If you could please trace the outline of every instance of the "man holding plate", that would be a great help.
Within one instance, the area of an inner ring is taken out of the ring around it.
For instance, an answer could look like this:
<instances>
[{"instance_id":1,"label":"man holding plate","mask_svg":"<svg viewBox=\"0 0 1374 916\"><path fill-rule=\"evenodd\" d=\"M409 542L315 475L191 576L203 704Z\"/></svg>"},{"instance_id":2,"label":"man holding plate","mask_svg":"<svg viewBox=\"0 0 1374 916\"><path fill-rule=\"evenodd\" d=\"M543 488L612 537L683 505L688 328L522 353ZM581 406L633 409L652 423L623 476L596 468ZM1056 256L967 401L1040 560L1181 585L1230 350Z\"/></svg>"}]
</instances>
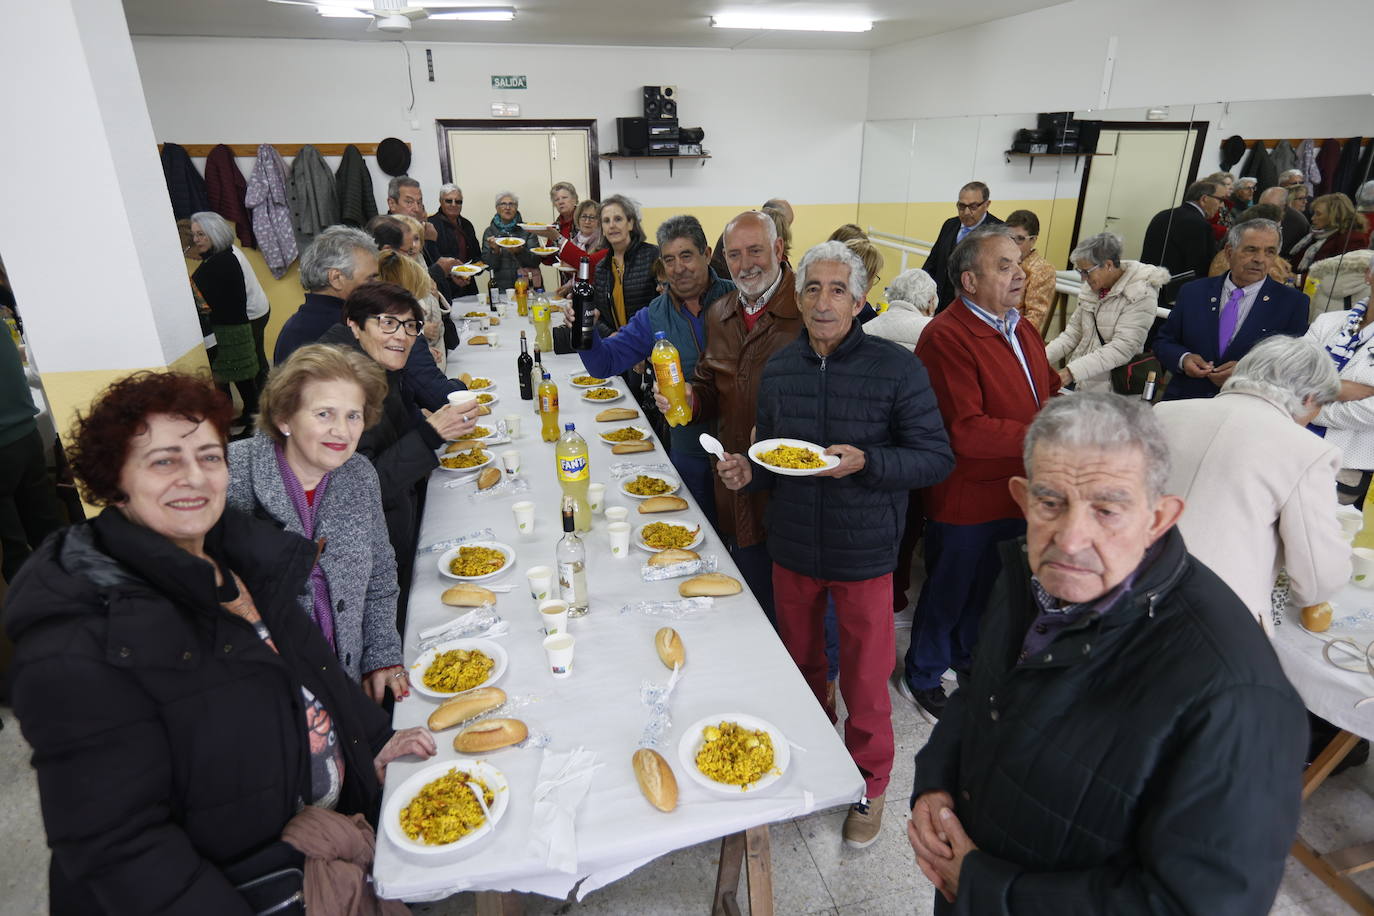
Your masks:
<instances>
[{"instance_id":1,"label":"man holding plate","mask_svg":"<svg viewBox=\"0 0 1374 916\"><path fill-rule=\"evenodd\" d=\"M828 596L835 601L840 633L840 691L848 711L844 743L865 778L865 796L852 807L843 827L846 844L861 849L877 840L894 750L887 679L895 652L891 580L906 515L907 491L939 483L955 466L933 391L919 358L897 344L865 334L855 319L865 303L866 273L861 260L841 242L825 242L806 252L797 269L796 291L805 331L766 362L760 383L756 421L757 442L784 436L814 447L811 463L824 451L822 465L812 475L774 474L762 458L758 474L744 455L728 455L717 464L722 483L729 489L768 489L771 495L765 517L768 551L773 560L773 585L779 635L816 697L834 722L835 708L827 699L824 624Z\"/></svg>"}]
</instances>

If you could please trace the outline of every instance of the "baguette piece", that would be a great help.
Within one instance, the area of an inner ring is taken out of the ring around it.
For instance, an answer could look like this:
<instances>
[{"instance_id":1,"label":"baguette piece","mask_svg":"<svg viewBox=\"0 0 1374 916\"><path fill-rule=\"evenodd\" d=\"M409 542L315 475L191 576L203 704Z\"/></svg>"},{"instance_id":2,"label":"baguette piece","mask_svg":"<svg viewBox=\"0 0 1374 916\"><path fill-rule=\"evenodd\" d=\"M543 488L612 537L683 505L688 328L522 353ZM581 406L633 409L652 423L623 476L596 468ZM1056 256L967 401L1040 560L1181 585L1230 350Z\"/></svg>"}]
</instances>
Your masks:
<instances>
[{"instance_id":1,"label":"baguette piece","mask_svg":"<svg viewBox=\"0 0 1374 916\"><path fill-rule=\"evenodd\" d=\"M455 750L465 753L483 753L506 747L523 741L528 735L527 726L521 720L510 718L493 718L476 723L465 728L455 736L453 744Z\"/></svg>"},{"instance_id":2,"label":"baguette piece","mask_svg":"<svg viewBox=\"0 0 1374 916\"><path fill-rule=\"evenodd\" d=\"M635 419L639 415L637 411L631 408L619 407L612 407L604 410L598 413L594 419L598 422L606 422L628 420Z\"/></svg>"},{"instance_id":3,"label":"baguette piece","mask_svg":"<svg viewBox=\"0 0 1374 916\"><path fill-rule=\"evenodd\" d=\"M470 386L472 381L472 376L467 372L462 372L457 378L466 386Z\"/></svg>"},{"instance_id":4,"label":"baguette piece","mask_svg":"<svg viewBox=\"0 0 1374 916\"><path fill-rule=\"evenodd\" d=\"M677 511L688 509L688 503L682 498L675 496L657 496L639 501L638 513L645 514Z\"/></svg>"},{"instance_id":5,"label":"baguette piece","mask_svg":"<svg viewBox=\"0 0 1374 916\"><path fill-rule=\"evenodd\" d=\"M475 345L484 346L489 344L488 338L483 335L473 335L468 341L468 345Z\"/></svg>"},{"instance_id":6,"label":"baguette piece","mask_svg":"<svg viewBox=\"0 0 1374 916\"><path fill-rule=\"evenodd\" d=\"M482 687L471 690L447 700L430 714L427 725L431 731L438 731L453 727L500 706L506 702L507 696L503 689L495 687Z\"/></svg>"},{"instance_id":7,"label":"baguette piece","mask_svg":"<svg viewBox=\"0 0 1374 916\"><path fill-rule=\"evenodd\" d=\"M743 589L740 582L732 577L721 573L704 573L683 581L679 586L679 592L682 597L713 596L727 596L737 594Z\"/></svg>"},{"instance_id":8,"label":"baguette piece","mask_svg":"<svg viewBox=\"0 0 1374 916\"><path fill-rule=\"evenodd\" d=\"M655 443L651 440L638 440L638 441L618 443L612 446L612 454L628 454L645 452L655 450Z\"/></svg>"},{"instance_id":9,"label":"baguette piece","mask_svg":"<svg viewBox=\"0 0 1374 916\"><path fill-rule=\"evenodd\" d=\"M693 560L699 560L700 556L695 552L691 550L675 548L668 548L652 555L647 562L651 566L666 566Z\"/></svg>"},{"instance_id":10,"label":"baguette piece","mask_svg":"<svg viewBox=\"0 0 1374 916\"><path fill-rule=\"evenodd\" d=\"M441 596L441 601L446 605L454 607L478 607L484 604L496 604L496 594L489 589L470 583L462 583L446 589Z\"/></svg>"},{"instance_id":11,"label":"baguette piece","mask_svg":"<svg viewBox=\"0 0 1374 916\"><path fill-rule=\"evenodd\" d=\"M680 635L672 627L665 627L658 630L655 636L655 647L660 659L667 668L672 669L685 664L685 649Z\"/></svg>"},{"instance_id":12,"label":"baguette piece","mask_svg":"<svg viewBox=\"0 0 1374 916\"><path fill-rule=\"evenodd\" d=\"M491 414L491 409L486 405L481 405L479 404L477 412L479 416Z\"/></svg>"},{"instance_id":13,"label":"baguette piece","mask_svg":"<svg viewBox=\"0 0 1374 916\"><path fill-rule=\"evenodd\" d=\"M488 466L481 471L478 477L478 490L487 490L501 481L501 470L493 466Z\"/></svg>"},{"instance_id":14,"label":"baguette piece","mask_svg":"<svg viewBox=\"0 0 1374 916\"><path fill-rule=\"evenodd\" d=\"M663 812L671 812L676 808L678 799L678 789L675 775L666 760L656 751L642 747L633 754L632 761L637 782L646 799L656 808Z\"/></svg>"}]
</instances>

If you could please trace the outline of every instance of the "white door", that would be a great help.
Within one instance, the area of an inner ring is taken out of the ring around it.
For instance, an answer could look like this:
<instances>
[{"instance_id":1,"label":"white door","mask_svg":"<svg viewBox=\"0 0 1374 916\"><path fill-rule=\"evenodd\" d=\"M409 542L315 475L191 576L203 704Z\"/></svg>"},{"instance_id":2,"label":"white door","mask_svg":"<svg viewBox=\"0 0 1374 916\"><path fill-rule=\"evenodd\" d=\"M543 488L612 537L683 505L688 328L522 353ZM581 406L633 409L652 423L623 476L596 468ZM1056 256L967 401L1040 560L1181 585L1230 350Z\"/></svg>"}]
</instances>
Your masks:
<instances>
[{"instance_id":1,"label":"white door","mask_svg":"<svg viewBox=\"0 0 1374 916\"><path fill-rule=\"evenodd\" d=\"M1178 205L1187 179L1197 132L1191 130L1131 131L1103 129L1096 152L1108 154L1094 157L1086 191L1078 239L1083 239L1109 230L1123 237L1125 258L1136 259L1140 255L1147 226L1156 212Z\"/></svg>"}]
</instances>

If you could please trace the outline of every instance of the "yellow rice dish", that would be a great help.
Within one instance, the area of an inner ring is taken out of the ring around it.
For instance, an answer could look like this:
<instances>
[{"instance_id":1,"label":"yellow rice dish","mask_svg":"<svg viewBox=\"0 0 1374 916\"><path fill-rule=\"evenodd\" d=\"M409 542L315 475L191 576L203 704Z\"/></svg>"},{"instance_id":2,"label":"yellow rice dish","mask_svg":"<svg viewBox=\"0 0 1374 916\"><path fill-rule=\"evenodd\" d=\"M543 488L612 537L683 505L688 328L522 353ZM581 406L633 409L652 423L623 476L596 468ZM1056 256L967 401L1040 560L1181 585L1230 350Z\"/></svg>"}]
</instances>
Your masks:
<instances>
[{"instance_id":1,"label":"yellow rice dish","mask_svg":"<svg viewBox=\"0 0 1374 916\"><path fill-rule=\"evenodd\" d=\"M656 550L662 550L670 548L687 548L696 538L700 528L688 529L684 526L660 522L656 522L647 525L642 529L641 536L644 543Z\"/></svg>"},{"instance_id":2,"label":"yellow rice dish","mask_svg":"<svg viewBox=\"0 0 1374 916\"><path fill-rule=\"evenodd\" d=\"M431 690L456 693L472 689L486 681L494 667L494 660L479 650L455 649L438 654L423 675L422 683Z\"/></svg>"},{"instance_id":3,"label":"yellow rice dish","mask_svg":"<svg viewBox=\"0 0 1374 916\"><path fill-rule=\"evenodd\" d=\"M487 452L477 449L471 449L441 458L440 463L443 467L451 469L458 469L474 467L487 461L489 456Z\"/></svg>"},{"instance_id":4,"label":"yellow rice dish","mask_svg":"<svg viewBox=\"0 0 1374 916\"><path fill-rule=\"evenodd\" d=\"M672 490L672 486L667 482L661 479L644 475L639 475L624 485L625 492L638 496L645 496L666 495Z\"/></svg>"},{"instance_id":5,"label":"yellow rice dish","mask_svg":"<svg viewBox=\"0 0 1374 916\"><path fill-rule=\"evenodd\" d=\"M490 379L481 377L472 378L468 386L468 390L478 390L490 387L492 383Z\"/></svg>"},{"instance_id":6,"label":"yellow rice dish","mask_svg":"<svg viewBox=\"0 0 1374 916\"><path fill-rule=\"evenodd\" d=\"M495 796L491 789L478 778L454 767L438 779L425 785L415 797L400 813L401 828L408 838L433 846L450 844L459 840L480 828L487 818L467 782L478 785L489 808L493 804Z\"/></svg>"},{"instance_id":7,"label":"yellow rice dish","mask_svg":"<svg viewBox=\"0 0 1374 916\"><path fill-rule=\"evenodd\" d=\"M769 465L791 469L818 469L825 467L825 461L818 453L810 449L784 445L781 445L759 454L760 460Z\"/></svg>"},{"instance_id":8,"label":"yellow rice dish","mask_svg":"<svg viewBox=\"0 0 1374 916\"><path fill-rule=\"evenodd\" d=\"M482 393L477 396L477 400L479 404L490 404L494 399L494 395Z\"/></svg>"},{"instance_id":9,"label":"yellow rice dish","mask_svg":"<svg viewBox=\"0 0 1374 916\"><path fill-rule=\"evenodd\" d=\"M744 787L757 781L774 767L774 751L770 735L765 730L751 731L731 722L722 722L717 726L708 726L703 729L704 741L694 760L699 770L709 778L718 782Z\"/></svg>"},{"instance_id":10,"label":"yellow rice dish","mask_svg":"<svg viewBox=\"0 0 1374 916\"><path fill-rule=\"evenodd\" d=\"M644 432L634 427L626 427L602 434L603 439L616 442L638 441L645 438Z\"/></svg>"},{"instance_id":11,"label":"yellow rice dish","mask_svg":"<svg viewBox=\"0 0 1374 916\"><path fill-rule=\"evenodd\" d=\"M506 556L502 551L492 548L477 546L461 546L458 554L450 561L449 568L451 573L456 576L471 577L487 575L496 572L506 565Z\"/></svg>"},{"instance_id":12,"label":"yellow rice dish","mask_svg":"<svg viewBox=\"0 0 1374 916\"><path fill-rule=\"evenodd\" d=\"M484 313L479 311L472 311L465 313L463 317L468 318L479 318L483 317Z\"/></svg>"},{"instance_id":13,"label":"yellow rice dish","mask_svg":"<svg viewBox=\"0 0 1374 916\"><path fill-rule=\"evenodd\" d=\"M482 426L478 426L468 433L458 437L458 441L463 441L489 437L492 434L490 429Z\"/></svg>"},{"instance_id":14,"label":"yellow rice dish","mask_svg":"<svg viewBox=\"0 0 1374 916\"><path fill-rule=\"evenodd\" d=\"M603 385L607 379L586 375L579 375L573 377L571 381L576 385L591 386Z\"/></svg>"},{"instance_id":15,"label":"yellow rice dish","mask_svg":"<svg viewBox=\"0 0 1374 916\"><path fill-rule=\"evenodd\" d=\"M584 397L590 400L609 400L614 399L620 395L614 388L594 388L589 390L585 393Z\"/></svg>"}]
</instances>

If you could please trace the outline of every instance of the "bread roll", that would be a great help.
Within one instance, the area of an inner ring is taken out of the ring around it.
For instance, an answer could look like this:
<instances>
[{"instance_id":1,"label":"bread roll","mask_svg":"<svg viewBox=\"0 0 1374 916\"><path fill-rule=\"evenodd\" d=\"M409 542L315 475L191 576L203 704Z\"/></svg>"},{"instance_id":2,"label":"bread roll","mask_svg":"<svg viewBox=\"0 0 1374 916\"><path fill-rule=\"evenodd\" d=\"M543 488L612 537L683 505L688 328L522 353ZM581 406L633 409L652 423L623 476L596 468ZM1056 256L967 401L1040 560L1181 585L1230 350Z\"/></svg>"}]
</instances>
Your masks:
<instances>
[{"instance_id":1,"label":"bread roll","mask_svg":"<svg viewBox=\"0 0 1374 916\"><path fill-rule=\"evenodd\" d=\"M499 468L492 466L488 466L481 471L478 477L478 490L487 490L501 481L501 472Z\"/></svg>"},{"instance_id":2,"label":"bread roll","mask_svg":"<svg viewBox=\"0 0 1374 916\"><path fill-rule=\"evenodd\" d=\"M1307 629L1314 632L1324 632L1331 626L1333 610L1329 603L1324 602L1320 604L1301 608L1301 623Z\"/></svg>"},{"instance_id":3,"label":"bread roll","mask_svg":"<svg viewBox=\"0 0 1374 916\"><path fill-rule=\"evenodd\" d=\"M665 566L700 559L699 555L694 551L676 548L668 548L652 555L648 560L649 566Z\"/></svg>"},{"instance_id":4,"label":"bread roll","mask_svg":"<svg viewBox=\"0 0 1374 916\"><path fill-rule=\"evenodd\" d=\"M491 414L491 410L487 405L483 405L479 404L477 412L479 416Z\"/></svg>"},{"instance_id":5,"label":"bread roll","mask_svg":"<svg viewBox=\"0 0 1374 916\"><path fill-rule=\"evenodd\" d=\"M479 345L483 346L488 345L488 338L483 335L473 335L468 341L468 345Z\"/></svg>"},{"instance_id":6,"label":"bread roll","mask_svg":"<svg viewBox=\"0 0 1374 916\"><path fill-rule=\"evenodd\" d=\"M472 380L472 376L467 372L463 372L458 376L458 380L462 381L464 385L470 387Z\"/></svg>"},{"instance_id":7,"label":"bread roll","mask_svg":"<svg viewBox=\"0 0 1374 916\"><path fill-rule=\"evenodd\" d=\"M679 587L679 592L682 597L713 596L727 596L739 593L742 589L741 582L727 575L719 573L704 573L683 581Z\"/></svg>"},{"instance_id":8,"label":"bread roll","mask_svg":"<svg viewBox=\"0 0 1374 916\"><path fill-rule=\"evenodd\" d=\"M495 604L497 595L489 589L470 583L462 583L446 589L441 596L441 601L446 605L456 607L476 607L486 604Z\"/></svg>"},{"instance_id":9,"label":"bread roll","mask_svg":"<svg viewBox=\"0 0 1374 916\"><path fill-rule=\"evenodd\" d=\"M676 496L655 496L639 501L638 513L645 514L684 510L688 508L686 500Z\"/></svg>"},{"instance_id":10,"label":"bread roll","mask_svg":"<svg viewBox=\"0 0 1374 916\"><path fill-rule=\"evenodd\" d=\"M455 750L465 753L483 753L499 749L521 742L528 736L528 729L521 720L509 718L493 718L476 723L465 728L455 736L453 744Z\"/></svg>"},{"instance_id":11,"label":"bread roll","mask_svg":"<svg viewBox=\"0 0 1374 916\"><path fill-rule=\"evenodd\" d=\"M646 799L657 809L664 812L672 812L677 805L678 795L677 783L672 769L660 754L651 749L641 748L634 753L632 760L637 782Z\"/></svg>"},{"instance_id":12,"label":"bread roll","mask_svg":"<svg viewBox=\"0 0 1374 916\"><path fill-rule=\"evenodd\" d=\"M482 687L471 690L447 700L430 714L427 725L431 731L438 731L453 727L500 706L506 702L507 696L502 689L495 687Z\"/></svg>"},{"instance_id":13,"label":"bread roll","mask_svg":"<svg viewBox=\"0 0 1374 916\"><path fill-rule=\"evenodd\" d=\"M655 450L655 443L651 440L637 440L639 441L617 443L611 447L613 454L625 454L640 453Z\"/></svg>"},{"instance_id":14,"label":"bread roll","mask_svg":"<svg viewBox=\"0 0 1374 916\"><path fill-rule=\"evenodd\" d=\"M497 316L493 315L488 318L489 326L493 327L500 326L502 320Z\"/></svg>"},{"instance_id":15,"label":"bread roll","mask_svg":"<svg viewBox=\"0 0 1374 916\"><path fill-rule=\"evenodd\" d=\"M655 647L660 659L667 668L672 669L685 664L685 649L680 635L672 627L665 627L658 630L655 636Z\"/></svg>"},{"instance_id":16,"label":"bread roll","mask_svg":"<svg viewBox=\"0 0 1374 916\"><path fill-rule=\"evenodd\" d=\"M635 409L620 407L606 409L597 414L595 418L597 422L606 422L628 420L638 418L638 413Z\"/></svg>"}]
</instances>

